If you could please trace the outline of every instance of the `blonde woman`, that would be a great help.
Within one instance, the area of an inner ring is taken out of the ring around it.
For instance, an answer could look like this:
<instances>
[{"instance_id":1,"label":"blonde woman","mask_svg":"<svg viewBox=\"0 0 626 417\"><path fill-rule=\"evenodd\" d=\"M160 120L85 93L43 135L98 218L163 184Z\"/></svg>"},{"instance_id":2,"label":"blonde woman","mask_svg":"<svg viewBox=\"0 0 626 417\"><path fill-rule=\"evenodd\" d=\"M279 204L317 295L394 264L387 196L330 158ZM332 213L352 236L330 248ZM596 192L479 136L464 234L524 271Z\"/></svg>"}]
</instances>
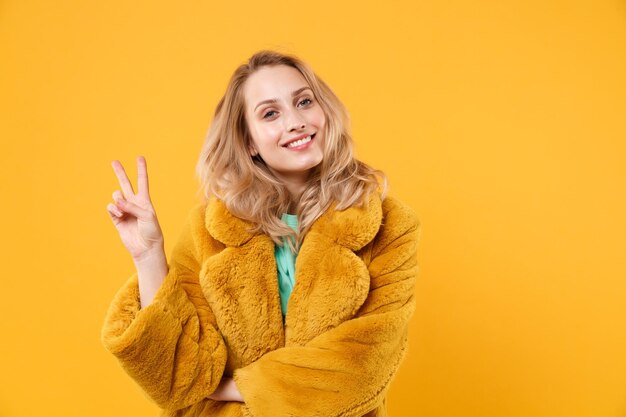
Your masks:
<instances>
[{"instance_id":1,"label":"blonde woman","mask_svg":"<svg viewBox=\"0 0 626 417\"><path fill-rule=\"evenodd\" d=\"M162 416L252 416L256 417L305 416L386 416L386 392L406 353L409 321L415 309L414 289L418 270L416 249L420 224L413 209L388 194L385 174L354 158L347 111L332 90L305 63L293 55L261 50L236 69L217 108L197 165L202 201L192 208L168 262L164 250L164 239L149 195L146 159L138 157L138 188L136 194L118 160L112 163L121 187L106 208L137 268L113 298L102 331L103 344L120 362L123 368L162 409Z\"/></svg>"}]
</instances>

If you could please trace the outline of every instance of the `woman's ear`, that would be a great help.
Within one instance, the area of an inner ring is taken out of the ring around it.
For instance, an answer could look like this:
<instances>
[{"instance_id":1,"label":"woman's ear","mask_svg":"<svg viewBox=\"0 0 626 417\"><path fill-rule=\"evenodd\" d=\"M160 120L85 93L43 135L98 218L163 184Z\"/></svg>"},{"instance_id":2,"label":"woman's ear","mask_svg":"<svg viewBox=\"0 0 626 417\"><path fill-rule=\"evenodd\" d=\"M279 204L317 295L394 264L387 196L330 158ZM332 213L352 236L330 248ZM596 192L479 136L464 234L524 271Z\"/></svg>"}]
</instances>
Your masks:
<instances>
[{"instance_id":1,"label":"woman's ear","mask_svg":"<svg viewBox=\"0 0 626 417\"><path fill-rule=\"evenodd\" d=\"M258 153L255 148L251 145L248 146L250 154L253 157L257 155Z\"/></svg>"}]
</instances>

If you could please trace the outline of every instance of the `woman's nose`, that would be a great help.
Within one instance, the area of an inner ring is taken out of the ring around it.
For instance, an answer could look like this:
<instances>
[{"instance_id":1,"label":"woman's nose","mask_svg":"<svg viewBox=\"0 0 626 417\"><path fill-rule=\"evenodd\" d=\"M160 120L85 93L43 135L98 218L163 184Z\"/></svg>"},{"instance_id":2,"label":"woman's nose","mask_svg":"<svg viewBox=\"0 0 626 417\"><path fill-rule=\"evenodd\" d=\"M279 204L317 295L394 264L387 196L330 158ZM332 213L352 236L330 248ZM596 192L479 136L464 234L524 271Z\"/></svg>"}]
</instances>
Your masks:
<instances>
[{"instance_id":1,"label":"woman's nose","mask_svg":"<svg viewBox=\"0 0 626 417\"><path fill-rule=\"evenodd\" d=\"M293 111L288 112L286 119L287 126L286 127L288 131L303 129L306 125L304 118L295 110L291 110Z\"/></svg>"}]
</instances>

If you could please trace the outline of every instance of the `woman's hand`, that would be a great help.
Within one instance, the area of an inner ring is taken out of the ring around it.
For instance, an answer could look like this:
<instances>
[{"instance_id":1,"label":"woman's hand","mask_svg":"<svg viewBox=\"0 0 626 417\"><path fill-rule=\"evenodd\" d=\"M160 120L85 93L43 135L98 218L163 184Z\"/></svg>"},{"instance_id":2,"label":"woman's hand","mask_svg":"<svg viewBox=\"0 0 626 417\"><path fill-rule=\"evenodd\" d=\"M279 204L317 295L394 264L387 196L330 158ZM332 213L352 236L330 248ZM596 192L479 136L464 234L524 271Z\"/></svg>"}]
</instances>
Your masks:
<instances>
[{"instance_id":1,"label":"woman's hand","mask_svg":"<svg viewBox=\"0 0 626 417\"><path fill-rule=\"evenodd\" d=\"M244 402L243 398L240 393L235 383L233 378L228 377L224 377L221 381L217 389L207 398L217 401L233 401Z\"/></svg>"},{"instance_id":2,"label":"woman's hand","mask_svg":"<svg viewBox=\"0 0 626 417\"><path fill-rule=\"evenodd\" d=\"M107 209L113 222L119 233L122 241L134 260L136 265L143 259L163 252L164 238L149 196L148 181L146 162L144 156L139 156L137 160L138 172L138 192L135 194L123 167L120 162L116 160L111 163L118 178L122 191L117 190L112 193L115 204L109 202Z\"/></svg>"}]
</instances>

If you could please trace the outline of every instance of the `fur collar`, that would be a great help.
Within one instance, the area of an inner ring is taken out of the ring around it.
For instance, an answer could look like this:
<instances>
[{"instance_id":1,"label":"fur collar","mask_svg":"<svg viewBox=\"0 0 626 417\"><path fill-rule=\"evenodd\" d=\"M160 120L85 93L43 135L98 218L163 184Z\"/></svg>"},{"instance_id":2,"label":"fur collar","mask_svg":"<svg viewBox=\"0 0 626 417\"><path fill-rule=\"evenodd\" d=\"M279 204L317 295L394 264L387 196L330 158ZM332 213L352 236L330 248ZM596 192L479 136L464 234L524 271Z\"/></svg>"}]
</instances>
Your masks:
<instances>
[{"instance_id":1,"label":"fur collar","mask_svg":"<svg viewBox=\"0 0 626 417\"><path fill-rule=\"evenodd\" d=\"M351 207L341 211L335 211L336 202L332 203L328 210L320 216L312 226L308 233L319 233L328 237L331 241L355 251L360 249L372 240L376 234L380 226L382 218L382 204L379 193L373 193L369 195L367 207L363 208ZM224 203L216 198L211 198L207 206L206 221L206 226L210 234L216 239L228 246L238 247L247 243L254 235L247 231L253 224L231 214Z\"/></svg>"}]
</instances>

